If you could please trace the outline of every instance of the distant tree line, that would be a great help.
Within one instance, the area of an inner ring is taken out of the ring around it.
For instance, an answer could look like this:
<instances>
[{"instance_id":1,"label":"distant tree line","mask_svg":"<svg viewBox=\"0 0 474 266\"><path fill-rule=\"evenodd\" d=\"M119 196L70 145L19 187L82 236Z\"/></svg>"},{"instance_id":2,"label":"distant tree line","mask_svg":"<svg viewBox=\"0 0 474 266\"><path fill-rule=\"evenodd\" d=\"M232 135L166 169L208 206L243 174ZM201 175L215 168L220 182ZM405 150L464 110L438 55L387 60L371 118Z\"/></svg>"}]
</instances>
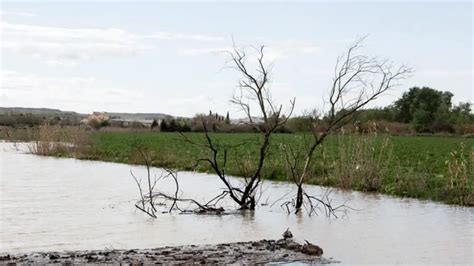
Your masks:
<instances>
[{"instance_id":1,"label":"distant tree line","mask_svg":"<svg viewBox=\"0 0 474 266\"><path fill-rule=\"evenodd\" d=\"M441 91L426 87L412 87L397 100L387 107L358 110L352 125L354 130L364 131L368 130L369 124L375 122L381 127L389 128L392 133L406 134L411 132L422 133L437 133L441 132L465 134L474 132L474 114L472 110L472 103L462 102L456 105L452 103L453 94L448 91ZM232 133L245 132L258 132L258 128L249 125L248 121L242 120L231 120L228 112L224 115L209 110L209 114L198 114L192 118L176 118L170 117L159 121L154 119L150 127L138 122L129 123L126 127L122 123L98 122L89 126L96 129L108 126L134 128L150 128L155 131L168 132L204 132L203 121L210 126L206 129L210 132ZM51 124L70 125L79 125L81 117L67 116L45 116L27 113L2 113L0 117L0 125L13 127L22 126L36 126L46 122ZM290 117L285 126L278 128L277 133L292 133L308 131L315 118L311 115L305 116ZM328 118L322 115L318 121L321 126L321 131L324 130L324 121ZM342 114L347 110L342 109L338 111Z\"/></svg>"},{"instance_id":2,"label":"distant tree line","mask_svg":"<svg viewBox=\"0 0 474 266\"><path fill-rule=\"evenodd\" d=\"M190 132L191 130L191 126L190 128L189 122L184 119L180 119L170 118L172 119L162 120L160 126L160 131L163 132ZM152 123L152 129L153 127L153 123Z\"/></svg>"},{"instance_id":3,"label":"distant tree line","mask_svg":"<svg viewBox=\"0 0 474 266\"><path fill-rule=\"evenodd\" d=\"M463 126L470 126L470 130L474 130L474 112L472 114L471 103L467 102L462 102L457 105L452 105L452 100L453 94L448 91L440 91L427 87L412 87L397 100L389 106L382 108L376 108L361 110L357 112L355 123L359 125L369 122L385 122L393 123L392 126L399 124L405 124L409 126L404 128L409 128L418 133L437 133L441 132L452 133L456 133L456 127ZM291 118L287 126L290 131L297 132L306 131L310 122L305 116ZM344 113L344 110L339 111Z\"/></svg>"},{"instance_id":4,"label":"distant tree line","mask_svg":"<svg viewBox=\"0 0 474 266\"><path fill-rule=\"evenodd\" d=\"M467 102L458 104L457 106L453 106L452 101L453 94L448 91L439 91L426 87L421 88L415 87L403 94L401 98L397 100L391 108L393 109L393 115L392 119L397 122L409 123L412 124L417 132L454 132L454 124L474 123L474 114L471 113L471 104Z\"/></svg>"},{"instance_id":5,"label":"distant tree line","mask_svg":"<svg viewBox=\"0 0 474 266\"><path fill-rule=\"evenodd\" d=\"M0 126L17 127L32 127L40 125L46 122L51 125L78 125L81 118L72 115L68 116L52 115L43 115L27 113L2 113L0 116Z\"/></svg>"},{"instance_id":6,"label":"distant tree line","mask_svg":"<svg viewBox=\"0 0 474 266\"><path fill-rule=\"evenodd\" d=\"M384 108L376 109L370 109L361 111L358 117L358 121L381 121L405 123L410 124L416 132L423 133L433 133L442 132L455 133L455 125L468 124L474 123L474 115L471 108L471 103L467 102L462 102L457 105L452 105L452 100L453 94L448 91L440 91L427 87L413 87L406 92L397 100L391 105Z\"/></svg>"}]
</instances>

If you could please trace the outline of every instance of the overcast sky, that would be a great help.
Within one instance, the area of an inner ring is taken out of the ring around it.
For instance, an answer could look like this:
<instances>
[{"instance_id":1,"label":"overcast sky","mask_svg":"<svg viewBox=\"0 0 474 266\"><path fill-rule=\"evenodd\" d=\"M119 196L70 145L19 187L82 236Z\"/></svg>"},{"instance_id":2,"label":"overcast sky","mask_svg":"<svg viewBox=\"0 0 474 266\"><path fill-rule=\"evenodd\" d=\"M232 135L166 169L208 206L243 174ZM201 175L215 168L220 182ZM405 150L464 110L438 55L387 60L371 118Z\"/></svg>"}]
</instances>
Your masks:
<instances>
[{"instance_id":1,"label":"overcast sky","mask_svg":"<svg viewBox=\"0 0 474 266\"><path fill-rule=\"evenodd\" d=\"M189 116L210 110L239 116L229 101L236 88L237 75L225 67L226 57L219 51L232 47L232 36L238 45L267 45L267 58L273 63L272 90L275 101L285 102L296 96L296 114L321 106L332 78L332 72L336 59L358 36L369 35L361 52L391 58L394 62L411 66L416 70L411 78L375 102L373 106L384 106L389 104L412 86L426 86L454 93L454 102L473 101L473 35L472 20L473 6L470 1L462 3L416 3L331 3L319 2L297 3L158 3L147 1L139 3L106 1L74 3L39 1L26 2L21 1L1 1L0 23L1 37L0 106L46 107L83 112L101 111L128 112L160 112L183 116Z\"/></svg>"}]
</instances>

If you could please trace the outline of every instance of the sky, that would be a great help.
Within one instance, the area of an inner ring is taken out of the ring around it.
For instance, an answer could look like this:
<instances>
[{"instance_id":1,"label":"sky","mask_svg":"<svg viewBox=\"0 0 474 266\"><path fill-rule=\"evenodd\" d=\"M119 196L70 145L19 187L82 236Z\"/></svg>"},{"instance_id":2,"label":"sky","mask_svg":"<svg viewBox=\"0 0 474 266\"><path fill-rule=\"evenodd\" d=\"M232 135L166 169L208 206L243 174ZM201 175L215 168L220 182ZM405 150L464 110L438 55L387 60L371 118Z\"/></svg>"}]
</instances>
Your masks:
<instances>
[{"instance_id":1,"label":"sky","mask_svg":"<svg viewBox=\"0 0 474 266\"><path fill-rule=\"evenodd\" d=\"M454 95L453 102L474 102L473 75L473 49L472 2L359 2L239 2L184 2L178 3L150 1L0 1L0 106L45 107L88 113L95 111L124 112L158 112L181 116L191 116L211 110L223 114L229 111L233 117L242 115L229 101L237 89L238 74L229 67L228 58L222 51L229 49L234 44L244 47L265 45L265 61L272 65L271 88L272 96L277 103L287 104L290 99L296 98L295 114L323 107L333 75L336 60L357 37L367 36L360 52L368 55L391 59L395 65L402 64L412 67L415 71L411 77L372 103L371 107L381 107L391 103L413 86L427 86L440 90L450 90Z\"/></svg>"}]
</instances>

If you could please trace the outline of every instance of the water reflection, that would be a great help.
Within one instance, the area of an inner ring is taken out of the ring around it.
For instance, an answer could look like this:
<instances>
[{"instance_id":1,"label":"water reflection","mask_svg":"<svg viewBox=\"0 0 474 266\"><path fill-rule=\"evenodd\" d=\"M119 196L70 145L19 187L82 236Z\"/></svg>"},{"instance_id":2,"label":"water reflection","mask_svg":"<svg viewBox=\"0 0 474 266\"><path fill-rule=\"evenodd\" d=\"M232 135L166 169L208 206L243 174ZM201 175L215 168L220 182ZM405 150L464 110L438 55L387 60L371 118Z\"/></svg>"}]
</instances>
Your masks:
<instances>
[{"instance_id":1,"label":"water reflection","mask_svg":"<svg viewBox=\"0 0 474 266\"><path fill-rule=\"evenodd\" d=\"M269 203L254 212L234 212L230 215L219 216L164 214L155 219L150 218L136 210L133 205L138 195L134 182L129 173L130 168L138 175L145 176L145 170L141 167L109 163L40 157L27 154L15 150L11 144L0 143L1 176L0 193L0 251L65 250L114 248L143 248L170 245L215 243L278 238L288 226L297 240L301 241L305 239L319 244L325 249L325 255L347 263L439 263L444 264L461 263L468 264L473 261L473 208L449 206L430 202L335 190L331 195L336 204L348 201L351 206L362 211L352 211L345 218L328 220L323 216L310 218L306 215L287 215L278 203L270 205L277 199L294 190L291 185L268 182L261 203ZM217 195L222 187L218 179L210 175L184 172L179 174L180 185L186 196L205 201ZM323 194L325 189L315 186L308 186L307 190L313 194ZM172 191L172 183L160 182L160 189ZM225 202L228 208L235 207L232 202Z\"/></svg>"}]
</instances>

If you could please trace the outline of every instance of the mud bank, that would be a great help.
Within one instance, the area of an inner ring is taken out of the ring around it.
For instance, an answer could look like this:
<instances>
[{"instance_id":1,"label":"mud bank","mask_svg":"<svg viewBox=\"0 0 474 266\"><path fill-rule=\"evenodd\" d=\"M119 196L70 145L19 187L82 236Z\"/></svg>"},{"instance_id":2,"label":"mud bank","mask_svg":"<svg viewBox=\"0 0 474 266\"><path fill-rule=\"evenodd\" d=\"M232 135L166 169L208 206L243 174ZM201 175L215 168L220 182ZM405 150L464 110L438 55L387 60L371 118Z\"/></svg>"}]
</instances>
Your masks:
<instances>
[{"instance_id":1,"label":"mud bank","mask_svg":"<svg viewBox=\"0 0 474 266\"><path fill-rule=\"evenodd\" d=\"M60 264L106 263L111 264L117 264L121 263L132 264L214 264L245 263L297 262L312 264L325 264L335 262L321 257L323 251L318 246L310 244L300 244L290 239L282 239L280 240L264 240L249 242L243 242L219 244L215 245L202 245L198 246L194 245L148 249L114 250L76 251L52 252L37 252L25 254L0 254L0 264L18 263L23 264L47 264L51 263Z\"/></svg>"}]
</instances>

